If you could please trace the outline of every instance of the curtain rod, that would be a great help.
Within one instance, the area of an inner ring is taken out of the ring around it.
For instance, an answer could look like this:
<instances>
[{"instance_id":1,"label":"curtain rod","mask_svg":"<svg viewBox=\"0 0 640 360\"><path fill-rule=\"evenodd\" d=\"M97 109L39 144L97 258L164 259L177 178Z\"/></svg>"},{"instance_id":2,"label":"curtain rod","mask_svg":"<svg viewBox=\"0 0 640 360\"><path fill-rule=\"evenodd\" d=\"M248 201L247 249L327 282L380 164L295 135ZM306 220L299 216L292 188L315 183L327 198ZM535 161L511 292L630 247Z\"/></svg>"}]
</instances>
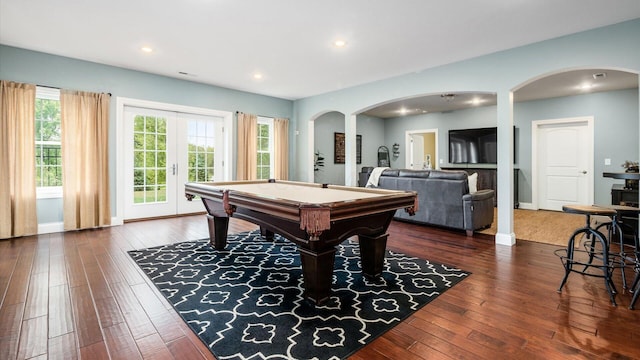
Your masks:
<instances>
[{"instance_id":1,"label":"curtain rod","mask_svg":"<svg viewBox=\"0 0 640 360\"><path fill-rule=\"evenodd\" d=\"M60 87L50 86L46 85L36 84L36 86L41 87L60 90L62 89ZM111 98L112 94L110 93L105 93L108 94Z\"/></svg>"},{"instance_id":2,"label":"curtain rod","mask_svg":"<svg viewBox=\"0 0 640 360\"><path fill-rule=\"evenodd\" d=\"M261 117L273 118L274 119L278 117L265 115L255 114L256 116ZM238 111L236 111L236 115L242 113L244 112Z\"/></svg>"}]
</instances>

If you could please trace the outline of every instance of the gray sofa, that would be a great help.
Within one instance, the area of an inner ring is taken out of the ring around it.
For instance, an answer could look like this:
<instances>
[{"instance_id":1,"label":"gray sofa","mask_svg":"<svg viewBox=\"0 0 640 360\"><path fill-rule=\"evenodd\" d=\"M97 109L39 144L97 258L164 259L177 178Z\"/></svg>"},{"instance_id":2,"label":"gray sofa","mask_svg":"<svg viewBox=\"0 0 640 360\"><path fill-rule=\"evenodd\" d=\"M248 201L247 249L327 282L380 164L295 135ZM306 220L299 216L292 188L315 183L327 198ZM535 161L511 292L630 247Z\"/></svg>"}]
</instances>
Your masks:
<instances>
[{"instance_id":1,"label":"gray sofa","mask_svg":"<svg viewBox=\"0 0 640 360\"><path fill-rule=\"evenodd\" d=\"M468 236L472 236L474 231L491 226L494 216L494 190L486 189L470 194L466 171L448 170L421 170L399 169L388 169L383 171L379 178L378 187L386 189L405 190L410 190L418 192L418 211L412 217L403 210L397 211L395 215L396 219L425 224L441 226L456 229L465 230ZM366 184L373 167L363 167L359 179L361 187Z\"/></svg>"}]
</instances>

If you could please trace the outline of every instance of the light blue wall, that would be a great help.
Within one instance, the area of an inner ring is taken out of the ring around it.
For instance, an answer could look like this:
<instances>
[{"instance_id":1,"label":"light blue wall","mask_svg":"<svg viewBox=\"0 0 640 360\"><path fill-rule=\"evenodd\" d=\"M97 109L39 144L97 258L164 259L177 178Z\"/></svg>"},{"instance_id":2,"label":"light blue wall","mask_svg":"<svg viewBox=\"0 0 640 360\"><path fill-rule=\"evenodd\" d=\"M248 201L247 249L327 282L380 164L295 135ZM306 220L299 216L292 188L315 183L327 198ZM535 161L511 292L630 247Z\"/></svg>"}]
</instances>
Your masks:
<instances>
[{"instance_id":1,"label":"light blue wall","mask_svg":"<svg viewBox=\"0 0 640 360\"><path fill-rule=\"evenodd\" d=\"M434 160L433 166L438 168L448 166L448 130L453 129L463 129L473 127L496 127L496 109L493 105L492 107L480 107L444 113L436 113L403 117L389 119L385 120L385 136L384 141L390 149L392 144L396 143L400 144L400 155L396 158L392 157L391 166L396 167L404 168L406 163L405 140L405 131L425 129L438 129L438 153L439 159ZM441 159L444 163L439 163Z\"/></svg>"},{"instance_id":2,"label":"light blue wall","mask_svg":"<svg viewBox=\"0 0 640 360\"><path fill-rule=\"evenodd\" d=\"M514 124L516 128L516 160L513 167L519 168L519 202L524 203L532 203L531 154L531 121L586 116L594 116L594 191L594 199L596 204L610 204L610 190L612 184L621 181L602 177L602 172L618 172L624 170L619 166L626 160L638 161L639 147L639 116L638 89L588 94L517 103L514 106ZM429 128L437 128L439 133L439 156L442 161L437 167L461 167L448 163L448 130L458 129L496 126L496 105L444 113L439 113L389 119L384 122L384 143L391 144L398 142L404 150L404 135L406 131ZM397 160L392 160L392 167L404 167L406 155L402 152ZM603 162L606 158L611 159L611 166L605 166Z\"/></svg>"},{"instance_id":3,"label":"light blue wall","mask_svg":"<svg viewBox=\"0 0 640 360\"><path fill-rule=\"evenodd\" d=\"M314 122L314 138L315 150L319 150L325 158L325 166L314 173L314 182L341 185L345 184L345 164L334 164L334 132L344 132L345 122L344 114L337 112L329 112L318 117ZM361 164L356 164L358 173L363 166L377 166L377 152L379 146L385 145L385 120L364 115L357 115L357 127L356 134L361 136L362 140L361 147ZM390 145L386 146L391 149Z\"/></svg>"},{"instance_id":4,"label":"light blue wall","mask_svg":"<svg viewBox=\"0 0 640 360\"><path fill-rule=\"evenodd\" d=\"M314 182L322 184L344 185L344 164L334 164L334 132L340 132L344 133L344 123L345 125L344 115L338 112L329 112L316 119L314 124L315 128L314 135L315 150L319 151L325 158L324 167L319 167L319 170L315 172Z\"/></svg>"},{"instance_id":5,"label":"light blue wall","mask_svg":"<svg viewBox=\"0 0 640 360\"><path fill-rule=\"evenodd\" d=\"M309 125L315 117L328 111L338 111L346 115L346 135L348 139L355 136L354 115L379 104L412 96L453 92L487 92L497 94L496 123L498 129L498 161L497 165L498 201L496 244L514 245L516 237L513 228L513 170L513 117L512 92L536 79L553 73L580 68L625 70L636 74L640 72L640 47L638 41L640 30L640 18L622 23L507 50L463 61L362 85L299 100L294 103L294 112L298 122L299 137L308 139L313 130ZM303 181L313 179L313 143L298 142L297 154L296 177ZM348 185L355 185L357 177L354 151L347 151L348 156L345 166L345 180ZM636 136L640 136L636 129Z\"/></svg>"},{"instance_id":6,"label":"light blue wall","mask_svg":"<svg viewBox=\"0 0 640 360\"><path fill-rule=\"evenodd\" d=\"M514 107L514 115L515 123L519 130L517 146L518 158L518 163L520 170L519 181L520 189L519 194L521 202L531 202L531 121L540 120L590 116L594 116L594 200L596 204L610 204L610 192L612 183L621 183L621 181L602 177L602 172L621 172L625 170L620 166L625 160L639 161L639 143L639 98L638 89L598 93L544 100L516 103ZM611 159L611 165L605 167L604 162L606 158Z\"/></svg>"},{"instance_id":7,"label":"light blue wall","mask_svg":"<svg viewBox=\"0 0 640 360\"><path fill-rule=\"evenodd\" d=\"M116 97L122 97L233 112L239 111L267 116L290 118L292 122L290 129L290 157L294 160L296 151L295 122L292 118L293 105L292 101L238 91L177 79L88 62L0 45L0 78L2 79L68 89L112 93L110 116L110 164L111 202L112 214L116 213L116 154ZM62 221L59 205L60 200L45 200L38 204L39 223ZM290 171L293 177L296 171L294 165ZM235 153L233 157L235 163Z\"/></svg>"},{"instance_id":8,"label":"light blue wall","mask_svg":"<svg viewBox=\"0 0 640 360\"><path fill-rule=\"evenodd\" d=\"M449 92L488 92L498 94L499 105L506 108L498 112L498 125L505 123L507 128L512 126L508 101L510 92L541 76L570 69L587 68L611 68L630 71L636 73L640 72L640 46L637 46L640 29L640 19L635 20L512 49L480 57L385 80L362 85L299 100L294 103L295 115L298 121L299 138L307 138L309 120L328 111L338 111L350 115L391 100L426 94L439 94ZM301 181L309 178L312 145L305 142L298 142L296 176Z\"/></svg>"},{"instance_id":9,"label":"light blue wall","mask_svg":"<svg viewBox=\"0 0 640 360\"><path fill-rule=\"evenodd\" d=\"M362 160L361 164L357 164L357 172L359 172L363 166L377 166L378 158L377 156L378 148L385 144L391 153L392 149L391 146L385 140L385 120L364 115L357 115L356 129L357 135L362 135L362 153L361 151Z\"/></svg>"}]
</instances>

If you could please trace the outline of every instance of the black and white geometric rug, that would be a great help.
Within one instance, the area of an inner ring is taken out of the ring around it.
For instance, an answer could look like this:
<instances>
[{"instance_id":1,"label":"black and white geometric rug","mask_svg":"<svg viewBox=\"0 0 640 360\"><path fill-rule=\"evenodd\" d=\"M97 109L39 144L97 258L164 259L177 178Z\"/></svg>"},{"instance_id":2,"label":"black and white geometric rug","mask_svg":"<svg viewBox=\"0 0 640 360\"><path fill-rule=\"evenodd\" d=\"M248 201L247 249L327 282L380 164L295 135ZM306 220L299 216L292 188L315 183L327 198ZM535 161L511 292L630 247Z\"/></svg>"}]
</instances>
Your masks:
<instances>
[{"instance_id":1,"label":"black and white geometric rug","mask_svg":"<svg viewBox=\"0 0 640 360\"><path fill-rule=\"evenodd\" d=\"M331 299L323 306L315 306L302 299L302 279L299 254L294 244L277 235L273 242L264 241L257 231L229 235L226 250L217 252L206 240L179 243L128 252L131 256L199 337L218 359L340 359L345 358L387 331L420 308L466 277L469 273L398 253L387 251L383 275L379 282L370 282L361 275L358 242L346 241L337 249Z\"/></svg>"}]
</instances>

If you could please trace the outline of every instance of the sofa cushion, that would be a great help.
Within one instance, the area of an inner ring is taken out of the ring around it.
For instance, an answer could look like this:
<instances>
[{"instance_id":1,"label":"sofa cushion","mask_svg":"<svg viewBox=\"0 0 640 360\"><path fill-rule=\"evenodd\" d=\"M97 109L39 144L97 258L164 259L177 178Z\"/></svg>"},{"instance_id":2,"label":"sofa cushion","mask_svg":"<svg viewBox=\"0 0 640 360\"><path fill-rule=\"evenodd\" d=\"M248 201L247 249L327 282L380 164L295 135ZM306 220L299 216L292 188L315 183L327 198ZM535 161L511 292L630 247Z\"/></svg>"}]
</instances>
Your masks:
<instances>
[{"instance_id":1,"label":"sofa cushion","mask_svg":"<svg viewBox=\"0 0 640 360\"><path fill-rule=\"evenodd\" d=\"M472 194L477 192L477 185L478 173L474 173L470 175L469 174L468 179L469 193L471 193Z\"/></svg>"},{"instance_id":2,"label":"sofa cushion","mask_svg":"<svg viewBox=\"0 0 640 360\"><path fill-rule=\"evenodd\" d=\"M430 171L426 170L401 169L399 170L398 171L398 176L403 177L424 178L428 178L430 175Z\"/></svg>"},{"instance_id":3,"label":"sofa cushion","mask_svg":"<svg viewBox=\"0 0 640 360\"><path fill-rule=\"evenodd\" d=\"M430 174L429 178L432 179L457 180L466 180L467 178L467 174L465 171L453 170L440 170L438 171L432 171Z\"/></svg>"},{"instance_id":4,"label":"sofa cushion","mask_svg":"<svg viewBox=\"0 0 640 360\"><path fill-rule=\"evenodd\" d=\"M383 171L382 176L397 177L399 176L399 170L395 169L388 169Z\"/></svg>"}]
</instances>

